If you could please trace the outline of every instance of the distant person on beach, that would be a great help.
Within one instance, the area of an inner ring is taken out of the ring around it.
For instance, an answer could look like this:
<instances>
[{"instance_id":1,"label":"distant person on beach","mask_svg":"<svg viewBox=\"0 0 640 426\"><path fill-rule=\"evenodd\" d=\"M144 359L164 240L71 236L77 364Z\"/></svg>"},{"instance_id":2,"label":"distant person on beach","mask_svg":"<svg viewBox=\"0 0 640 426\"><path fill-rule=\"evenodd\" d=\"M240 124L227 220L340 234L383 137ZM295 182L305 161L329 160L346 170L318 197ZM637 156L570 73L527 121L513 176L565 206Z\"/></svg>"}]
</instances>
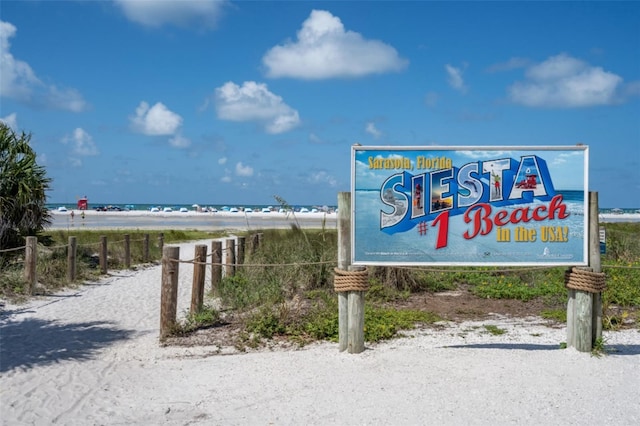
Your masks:
<instances>
[{"instance_id":1,"label":"distant person on beach","mask_svg":"<svg viewBox=\"0 0 640 426\"><path fill-rule=\"evenodd\" d=\"M75 214L73 210L70 212L71 222L73 226L73 224Z\"/></svg>"}]
</instances>

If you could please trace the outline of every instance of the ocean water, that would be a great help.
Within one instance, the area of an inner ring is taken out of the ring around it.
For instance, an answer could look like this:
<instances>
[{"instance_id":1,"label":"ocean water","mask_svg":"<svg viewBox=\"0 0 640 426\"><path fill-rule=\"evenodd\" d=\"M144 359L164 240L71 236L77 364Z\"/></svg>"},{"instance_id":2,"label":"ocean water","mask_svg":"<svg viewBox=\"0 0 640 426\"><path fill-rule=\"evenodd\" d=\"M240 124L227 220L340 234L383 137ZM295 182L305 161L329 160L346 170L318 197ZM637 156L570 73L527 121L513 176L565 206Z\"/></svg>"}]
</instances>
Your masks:
<instances>
[{"instance_id":1,"label":"ocean water","mask_svg":"<svg viewBox=\"0 0 640 426\"><path fill-rule=\"evenodd\" d=\"M194 210L193 204L176 204L172 203L160 204L140 204L114 203L93 203L89 202L89 209L93 209L97 206L116 206L123 209L128 205L130 210L147 211L154 207L158 207L161 209L165 207L169 207L176 211L183 207L189 210ZM250 208L259 211L263 208L272 207L277 210L281 207L277 204L263 205L256 205L248 204L244 205L224 204L201 204L200 207L212 207L221 210L225 207ZM626 208L604 207L599 208L599 214L640 214L640 205L636 208ZM306 208L310 210L314 208L320 210L324 208L334 210L338 207L334 205L291 205L296 210ZM46 203L48 209L53 210L63 206L69 209L76 208L76 202L70 202L66 203ZM561 191L565 200L569 201L574 200L576 195L583 193L580 191Z\"/></svg>"},{"instance_id":2,"label":"ocean water","mask_svg":"<svg viewBox=\"0 0 640 426\"><path fill-rule=\"evenodd\" d=\"M191 211L195 210L192 204L137 204L115 203L93 203L89 202L89 209L93 210L98 206L115 206L124 209L139 211L147 211L155 207L161 210L166 207L170 208L174 211L179 211L182 207ZM207 205L203 204L199 207L216 208L219 212L225 208L237 207L235 208L250 208L254 211L259 211L263 208L274 208L277 210L281 207L275 204L267 205L253 205L211 204ZM329 210L335 210L337 206L315 205L292 205L291 207L298 211L303 208L307 208L309 210L316 209L320 211ZM60 207L66 207L68 210L77 208L75 202L68 203L47 203L47 209L54 210Z\"/></svg>"}]
</instances>

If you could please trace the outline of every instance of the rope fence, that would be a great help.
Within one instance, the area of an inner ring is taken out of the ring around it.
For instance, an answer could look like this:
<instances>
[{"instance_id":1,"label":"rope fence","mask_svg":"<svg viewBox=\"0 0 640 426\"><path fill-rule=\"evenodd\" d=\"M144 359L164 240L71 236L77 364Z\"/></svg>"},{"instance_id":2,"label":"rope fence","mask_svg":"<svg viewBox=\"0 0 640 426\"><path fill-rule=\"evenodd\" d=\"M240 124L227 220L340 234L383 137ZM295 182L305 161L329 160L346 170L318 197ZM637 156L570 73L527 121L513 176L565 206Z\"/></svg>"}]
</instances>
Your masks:
<instances>
[{"instance_id":1,"label":"rope fence","mask_svg":"<svg viewBox=\"0 0 640 426\"><path fill-rule=\"evenodd\" d=\"M0 250L0 253L6 253L16 251L24 250L26 247L27 246L22 246L20 247L13 248L9 249L6 249Z\"/></svg>"},{"instance_id":2,"label":"rope fence","mask_svg":"<svg viewBox=\"0 0 640 426\"><path fill-rule=\"evenodd\" d=\"M98 248L97 253L91 257L97 257L101 273L107 275L110 251L109 247L116 245L124 248L117 250L115 255L126 269L131 268L131 252L132 242L136 247L136 259L147 264L150 260L150 253L149 234L144 234L143 238L130 239L128 234L123 234L125 238L107 243L107 236L100 236L100 242L77 244L77 237L69 236L69 243L50 246L38 245L37 237L33 236L26 237L26 245L18 247L0 250L0 254L24 251L24 260L20 257L15 257L19 261L23 261L24 265L24 278L27 284L25 289L28 296L33 294L37 281L37 267L38 251L47 258L54 255L57 250L67 250L67 283L73 283L76 278L76 259L78 247L83 248ZM164 243L164 233L159 233L157 245L161 253ZM116 266L121 265L116 262Z\"/></svg>"},{"instance_id":3,"label":"rope fence","mask_svg":"<svg viewBox=\"0 0 640 426\"><path fill-rule=\"evenodd\" d=\"M245 251L249 254L255 253L260 244L261 237L252 234L245 242L245 237L234 237L212 241L210 253L205 245L196 245L196 256L188 259L180 259L179 252L171 251L165 252L165 249L174 249L178 247L164 247L164 234L159 234L157 244L163 254L162 258L163 276L166 268L178 268L180 263L194 265L193 285L191 310L195 312L202 307L205 281L209 283L210 292L215 294L223 277L232 277L238 268L277 268L322 266L333 265L333 290L339 294L368 291L370 270L347 271L334 267L339 263L338 258L320 261L279 263L265 263L245 262ZM130 268L131 244L143 244L143 256L145 263L149 258L149 235L131 240L126 233L125 238L107 242L107 236L101 236L99 242L76 244L76 237L69 237L69 245L47 246L47 250L68 249L68 282L75 281L75 256L78 247L97 248L101 272L107 274L108 246L124 246L124 263L126 268ZM584 291L592 293L600 293L606 289L606 274L591 272L577 268L565 272L565 286L569 289ZM463 274L474 273L494 274L549 270L559 266L541 266L498 268L438 268L397 266L393 268L423 272L448 274L457 273ZM25 278L29 281L28 294L33 294L36 280L35 263L37 256L37 241L35 237L28 237L26 246L0 250L0 254L25 250ZM640 266L626 265L609 265L603 264L602 268L639 270ZM169 324L176 319L169 314L166 318ZM177 272L171 279L178 279ZM122 256L122 251L118 251L118 256ZM162 334L171 328L165 328ZM163 285L167 279L163 277Z\"/></svg>"},{"instance_id":4,"label":"rope fence","mask_svg":"<svg viewBox=\"0 0 640 426\"><path fill-rule=\"evenodd\" d=\"M279 267L302 266L324 265L331 264L336 264L338 260L329 260L331 261L311 262L296 262L288 263L266 264L251 264L249 263L237 264L234 266L241 267ZM215 266L225 266L229 263L221 262L200 262L193 259L189 260L175 259L168 259L169 262L176 263L192 264L196 265Z\"/></svg>"},{"instance_id":5,"label":"rope fence","mask_svg":"<svg viewBox=\"0 0 640 426\"><path fill-rule=\"evenodd\" d=\"M221 246L207 253L204 261L199 261L194 258L188 260L170 259L171 262L183 263L206 267L209 275L215 273L212 268L216 268L229 274L233 274L236 268L270 268L298 266L303 267L318 265L335 265L339 261L335 259L318 262L303 262L268 264L264 263L252 263L238 262L233 259L222 259L233 251L233 256L238 252L244 252L244 245L236 247ZM398 266L394 268L415 271L433 273L457 273L461 274L472 273L513 273L533 271L539 271L557 268L557 266L546 266L524 267L492 269L470 268L438 268ZM149 235L145 234L144 238L130 239L125 238L114 241L109 241L109 245L126 245L124 264L128 269L130 266L130 243L144 243L142 257L143 263L149 262ZM106 246L106 241L77 244L74 248L74 252L78 247L85 248L101 248L98 254L102 274L107 274L107 259L109 251ZM601 269L606 270L610 269L627 270L640 270L640 266L602 264ZM18 247L0 250L0 253L7 253L16 252L29 249L26 245ZM337 272L337 289L342 287L342 281L346 281L348 276ZM47 250L70 249L71 244L47 246ZM75 281L75 264L68 272L69 282ZM248 238L251 246L257 245L257 236L253 235ZM163 240L163 234L159 234L158 238L159 242L158 246L162 250ZM69 253L69 263L75 263L75 253ZM574 277L570 281L567 277L567 286L579 279ZM25 269L34 267L28 264L32 261L25 261ZM359 288L364 288L364 285L358 284ZM252 246L250 250L256 250ZM359 273L355 276L364 275Z\"/></svg>"}]
</instances>

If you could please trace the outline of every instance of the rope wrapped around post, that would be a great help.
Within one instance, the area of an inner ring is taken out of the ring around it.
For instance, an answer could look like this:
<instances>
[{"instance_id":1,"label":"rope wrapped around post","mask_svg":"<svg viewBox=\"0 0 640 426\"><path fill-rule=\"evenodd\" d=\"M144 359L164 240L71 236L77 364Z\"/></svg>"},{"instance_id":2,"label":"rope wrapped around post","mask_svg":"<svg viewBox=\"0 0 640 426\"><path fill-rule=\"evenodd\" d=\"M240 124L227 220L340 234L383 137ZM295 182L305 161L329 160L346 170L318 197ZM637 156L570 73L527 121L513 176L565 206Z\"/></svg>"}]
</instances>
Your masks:
<instances>
[{"instance_id":1,"label":"rope wrapped around post","mask_svg":"<svg viewBox=\"0 0 640 426\"><path fill-rule=\"evenodd\" d=\"M334 270L335 274L334 279L334 288L335 292L362 291L368 291L368 272L366 269L361 271L348 271L335 268Z\"/></svg>"},{"instance_id":2,"label":"rope wrapped around post","mask_svg":"<svg viewBox=\"0 0 640 426\"><path fill-rule=\"evenodd\" d=\"M592 272L587 270L581 269L575 267L565 271L565 287L569 289L593 293L600 293L606 289L605 273Z\"/></svg>"}]
</instances>

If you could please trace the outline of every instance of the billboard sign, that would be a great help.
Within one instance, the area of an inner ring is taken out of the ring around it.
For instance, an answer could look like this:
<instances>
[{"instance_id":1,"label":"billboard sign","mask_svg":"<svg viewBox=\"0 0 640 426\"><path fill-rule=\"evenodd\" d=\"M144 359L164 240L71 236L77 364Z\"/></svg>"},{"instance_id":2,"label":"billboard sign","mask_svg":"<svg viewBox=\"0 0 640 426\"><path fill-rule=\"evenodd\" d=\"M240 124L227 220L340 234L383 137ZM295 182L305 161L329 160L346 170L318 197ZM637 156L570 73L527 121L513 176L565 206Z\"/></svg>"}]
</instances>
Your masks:
<instances>
[{"instance_id":1,"label":"billboard sign","mask_svg":"<svg viewBox=\"0 0 640 426\"><path fill-rule=\"evenodd\" d=\"M588 261L587 246L588 204L588 148L584 146L540 147L369 147L354 145L352 149L352 264L409 265L586 265Z\"/></svg>"}]
</instances>

